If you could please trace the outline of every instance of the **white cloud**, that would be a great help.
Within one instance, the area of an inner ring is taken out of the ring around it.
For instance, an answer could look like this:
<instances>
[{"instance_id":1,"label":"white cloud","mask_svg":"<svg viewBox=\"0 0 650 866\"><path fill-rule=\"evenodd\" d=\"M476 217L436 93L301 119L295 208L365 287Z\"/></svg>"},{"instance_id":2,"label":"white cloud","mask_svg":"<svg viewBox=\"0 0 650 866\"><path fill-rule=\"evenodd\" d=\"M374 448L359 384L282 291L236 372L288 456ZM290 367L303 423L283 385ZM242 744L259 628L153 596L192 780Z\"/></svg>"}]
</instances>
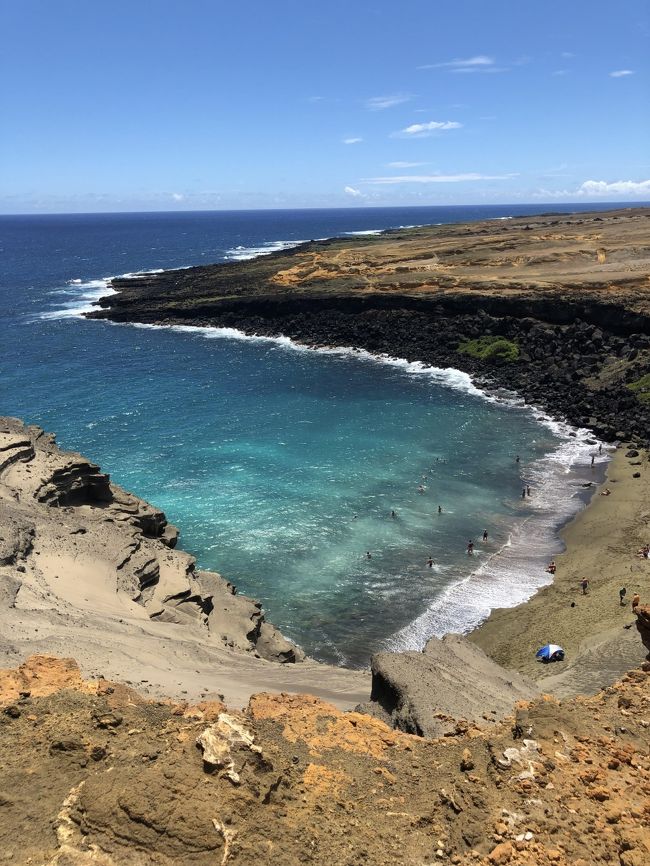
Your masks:
<instances>
[{"instance_id":1,"label":"white cloud","mask_svg":"<svg viewBox=\"0 0 650 866\"><path fill-rule=\"evenodd\" d=\"M462 128L462 124L455 121L429 121L431 122L413 124L393 134L394 137L426 137L431 135L438 131Z\"/></svg>"},{"instance_id":2,"label":"white cloud","mask_svg":"<svg viewBox=\"0 0 650 866\"><path fill-rule=\"evenodd\" d=\"M446 68L451 70L468 69L485 69L489 67L494 66L495 62L493 58L485 55L479 55L464 59L456 59L451 61L432 64L421 65L416 68L423 69Z\"/></svg>"},{"instance_id":3,"label":"white cloud","mask_svg":"<svg viewBox=\"0 0 650 866\"><path fill-rule=\"evenodd\" d=\"M412 97L408 94L399 93L391 95L374 97L367 100L365 104L366 108L373 111L384 110L404 103L410 101Z\"/></svg>"},{"instance_id":4,"label":"white cloud","mask_svg":"<svg viewBox=\"0 0 650 866\"><path fill-rule=\"evenodd\" d=\"M399 169L412 168L422 166L428 164L424 162L395 161L387 164L387 167L394 168L401 168Z\"/></svg>"},{"instance_id":5,"label":"white cloud","mask_svg":"<svg viewBox=\"0 0 650 866\"><path fill-rule=\"evenodd\" d=\"M405 183L418 183L422 184L433 183L449 183L486 180L503 180L517 176L516 174L494 175L485 175L478 173L471 172L452 175L444 175L440 174L428 175L411 175L379 177L362 179L367 183L382 185Z\"/></svg>"},{"instance_id":6,"label":"white cloud","mask_svg":"<svg viewBox=\"0 0 650 866\"><path fill-rule=\"evenodd\" d=\"M344 193L350 196L355 198L364 197L364 194L360 190L350 186L344 186Z\"/></svg>"},{"instance_id":7,"label":"white cloud","mask_svg":"<svg viewBox=\"0 0 650 866\"><path fill-rule=\"evenodd\" d=\"M346 138L342 140L342 143L349 145L360 143L364 140L360 137L349 137L351 138Z\"/></svg>"},{"instance_id":8,"label":"white cloud","mask_svg":"<svg viewBox=\"0 0 650 866\"><path fill-rule=\"evenodd\" d=\"M179 202L184 200L185 199L185 195L178 193L172 193L171 196L173 200Z\"/></svg>"},{"instance_id":9,"label":"white cloud","mask_svg":"<svg viewBox=\"0 0 650 866\"><path fill-rule=\"evenodd\" d=\"M625 69L620 70L616 70L609 73L609 77L618 78L629 76L634 74L634 70Z\"/></svg>"},{"instance_id":10,"label":"white cloud","mask_svg":"<svg viewBox=\"0 0 650 866\"><path fill-rule=\"evenodd\" d=\"M589 180L582 183L578 190L578 194L583 195L593 195L628 194L638 195L643 194L650 194L650 179L643 181L630 181L632 180L610 182L602 181Z\"/></svg>"}]
</instances>

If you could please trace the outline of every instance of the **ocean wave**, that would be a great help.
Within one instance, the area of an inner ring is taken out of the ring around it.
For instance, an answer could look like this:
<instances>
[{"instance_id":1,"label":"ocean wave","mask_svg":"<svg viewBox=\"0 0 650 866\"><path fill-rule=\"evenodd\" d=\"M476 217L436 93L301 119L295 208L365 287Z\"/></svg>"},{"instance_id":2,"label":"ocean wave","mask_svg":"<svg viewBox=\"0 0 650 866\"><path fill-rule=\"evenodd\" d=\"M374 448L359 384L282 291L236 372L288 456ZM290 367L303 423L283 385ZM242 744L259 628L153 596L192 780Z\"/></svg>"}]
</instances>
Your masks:
<instances>
[{"instance_id":1,"label":"ocean wave","mask_svg":"<svg viewBox=\"0 0 650 866\"><path fill-rule=\"evenodd\" d=\"M531 512L512 526L505 542L490 554L474 569L445 588L421 615L387 639L386 648L392 651L422 650L429 639L449 633L468 633L482 623L494 609L517 607L554 580L545 570L548 562L565 548L558 532L586 505L582 495L595 480L590 472L591 458L602 463L609 460L609 453L598 454L593 438L579 436L580 431L554 421L568 438L546 455L523 468L522 488L531 485L531 496L525 498L525 508Z\"/></svg>"},{"instance_id":2,"label":"ocean wave","mask_svg":"<svg viewBox=\"0 0 650 866\"><path fill-rule=\"evenodd\" d=\"M45 320L60 319L82 317L84 313L92 311L100 298L117 293L109 285L110 277L100 279L90 280L86 282L70 280L68 284L71 288L54 290L51 294L63 295L71 298L53 310L41 312L37 318Z\"/></svg>"},{"instance_id":3,"label":"ocean wave","mask_svg":"<svg viewBox=\"0 0 650 866\"><path fill-rule=\"evenodd\" d=\"M41 312L37 318L44 320L51 320L71 318L83 318L84 314L93 311L100 299L118 293L110 285L110 281L118 277L112 276L85 281L77 278L68 280L65 288L54 289L47 294L54 296L63 296L71 299L61 304L54 309ZM136 272L129 272L117 275L121 278L127 278L134 279L154 273L161 273L165 270L160 268Z\"/></svg>"},{"instance_id":4,"label":"ocean wave","mask_svg":"<svg viewBox=\"0 0 650 866\"><path fill-rule=\"evenodd\" d=\"M294 248L309 241L304 239L295 241L283 240L266 242L260 246L256 246L250 247L240 246L227 250L224 257L226 261L241 261L253 259L257 257L271 254L280 251Z\"/></svg>"}]
</instances>

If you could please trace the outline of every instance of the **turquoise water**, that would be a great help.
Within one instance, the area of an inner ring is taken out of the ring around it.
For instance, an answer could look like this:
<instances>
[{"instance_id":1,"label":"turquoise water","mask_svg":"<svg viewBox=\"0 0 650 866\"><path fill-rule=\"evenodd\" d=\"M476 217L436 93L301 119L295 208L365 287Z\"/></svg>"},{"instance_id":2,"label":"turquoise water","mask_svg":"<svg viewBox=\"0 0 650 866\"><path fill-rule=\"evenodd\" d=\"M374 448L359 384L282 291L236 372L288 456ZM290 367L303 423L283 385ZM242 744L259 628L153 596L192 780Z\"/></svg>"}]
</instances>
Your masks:
<instances>
[{"instance_id":1,"label":"turquoise water","mask_svg":"<svg viewBox=\"0 0 650 866\"><path fill-rule=\"evenodd\" d=\"M307 351L282 340L244 339L234 332L203 329L134 327L87 321L74 314L106 287L100 278L129 269L178 266L184 254L198 259L202 244L214 258L247 254L247 248L307 235L337 234L325 220L307 232L298 213L290 231L272 238L250 223L236 245L222 223L210 224L205 215L168 225L144 220L137 233L117 217L107 221L22 224L1 238L15 269L3 289L2 410L56 431L61 445L79 450L101 464L116 481L163 508L182 531L181 545L196 555L201 567L217 570L245 592L262 599L269 618L313 655L334 662L362 665L381 647L420 647L429 635L471 628L493 607L517 603L545 582L542 561L556 549L555 528L579 507L579 482L589 475L590 445L584 432L577 435L505 400L486 399L463 374L373 359L363 353ZM151 246L155 233L172 232L177 246L157 240L167 252L161 257ZM373 227L374 213L347 224L351 232ZM522 481L532 484L532 497L521 500ZM475 541L475 555L465 553L469 538ZM479 541L484 528L490 534L487 545Z\"/></svg>"}]
</instances>

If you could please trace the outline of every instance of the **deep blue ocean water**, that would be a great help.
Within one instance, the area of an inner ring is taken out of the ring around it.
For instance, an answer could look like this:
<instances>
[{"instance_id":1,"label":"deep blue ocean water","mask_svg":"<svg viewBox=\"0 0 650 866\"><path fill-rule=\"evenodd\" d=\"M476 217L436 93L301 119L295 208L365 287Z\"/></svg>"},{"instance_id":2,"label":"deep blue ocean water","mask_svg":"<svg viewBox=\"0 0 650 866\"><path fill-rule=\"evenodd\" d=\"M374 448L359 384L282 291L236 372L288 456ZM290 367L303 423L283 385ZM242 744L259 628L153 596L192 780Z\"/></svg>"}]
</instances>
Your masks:
<instances>
[{"instance_id":1,"label":"deep blue ocean water","mask_svg":"<svg viewBox=\"0 0 650 866\"><path fill-rule=\"evenodd\" d=\"M579 506L580 482L590 477L588 434L572 431L512 402L485 397L462 373L378 360L361 353L308 351L281 340L247 339L226 330L139 327L87 321L78 314L106 291L105 279L112 275L246 257L301 240L408 225L450 222L549 211L549 206L507 206L0 217L0 358L1 368L0 413L18 416L56 432L61 446L79 450L111 473L114 480L156 504L181 528L181 546L196 555L200 566L219 571L242 590L262 600L270 620L317 658L357 665L367 664L371 653L382 647L421 647L429 635L470 629L495 606L516 605L546 581L542 562L558 548L555 531ZM532 497L521 500L524 483L531 483ZM468 539L476 541L475 555L465 553ZM578 206L553 206L553 210L578 210ZM487 528L488 544L479 540Z\"/></svg>"}]
</instances>

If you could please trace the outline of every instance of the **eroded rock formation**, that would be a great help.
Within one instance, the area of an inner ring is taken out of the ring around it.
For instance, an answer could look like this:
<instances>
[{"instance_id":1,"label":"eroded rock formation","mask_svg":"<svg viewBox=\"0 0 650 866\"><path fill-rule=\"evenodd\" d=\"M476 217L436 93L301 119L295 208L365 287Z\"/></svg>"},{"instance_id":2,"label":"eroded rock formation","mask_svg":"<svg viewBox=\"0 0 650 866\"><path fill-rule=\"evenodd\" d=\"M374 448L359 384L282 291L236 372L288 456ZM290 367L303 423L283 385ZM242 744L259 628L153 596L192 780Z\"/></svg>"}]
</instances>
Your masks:
<instances>
[{"instance_id":1,"label":"eroded rock formation","mask_svg":"<svg viewBox=\"0 0 650 866\"><path fill-rule=\"evenodd\" d=\"M536 685L513 671L507 671L494 662L481 650L461 636L450 634L441 639L431 638L422 652L379 653L372 657L372 688L370 701L359 706L359 710L369 713L397 729L413 734L430 737L441 736L456 731L469 723L479 726L488 726L510 714L515 701L532 698L539 693Z\"/></svg>"},{"instance_id":2,"label":"eroded rock formation","mask_svg":"<svg viewBox=\"0 0 650 866\"><path fill-rule=\"evenodd\" d=\"M127 615L194 628L230 647L282 662L301 661L303 654L266 621L260 603L236 593L234 586L215 573L197 570L194 557L175 548L178 531L168 523L163 512L111 482L108 475L81 455L60 450L51 435L14 419L0 419L0 604L24 610L50 610L64 616L66 610L91 611L120 620Z\"/></svg>"}]
</instances>

